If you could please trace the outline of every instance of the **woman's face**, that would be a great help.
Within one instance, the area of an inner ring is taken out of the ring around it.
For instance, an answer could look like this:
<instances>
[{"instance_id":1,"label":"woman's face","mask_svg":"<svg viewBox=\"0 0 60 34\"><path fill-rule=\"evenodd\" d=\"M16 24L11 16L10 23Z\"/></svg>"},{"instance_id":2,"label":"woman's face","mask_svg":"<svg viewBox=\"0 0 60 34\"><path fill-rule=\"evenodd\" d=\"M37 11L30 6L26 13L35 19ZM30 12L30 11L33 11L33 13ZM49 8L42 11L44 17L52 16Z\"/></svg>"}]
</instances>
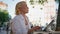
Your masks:
<instances>
[{"instance_id":1,"label":"woman's face","mask_svg":"<svg viewBox=\"0 0 60 34\"><path fill-rule=\"evenodd\" d=\"M28 9L30 8L28 8L26 3L23 3L20 8L20 11L23 13L28 13Z\"/></svg>"}]
</instances>

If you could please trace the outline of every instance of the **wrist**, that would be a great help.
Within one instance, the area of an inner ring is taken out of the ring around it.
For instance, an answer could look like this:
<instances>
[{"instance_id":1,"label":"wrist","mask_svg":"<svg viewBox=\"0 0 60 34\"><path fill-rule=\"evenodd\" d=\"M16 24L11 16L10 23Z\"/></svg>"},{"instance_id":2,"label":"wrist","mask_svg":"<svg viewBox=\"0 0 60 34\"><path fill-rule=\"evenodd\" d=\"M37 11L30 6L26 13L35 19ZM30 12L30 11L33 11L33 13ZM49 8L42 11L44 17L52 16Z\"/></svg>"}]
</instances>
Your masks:
<instances>
[{"instance_id":1,"label":"wrist","mask_svg":"<svg viewBox=\"0 0 60 34\"><path fill-rule=\"evenodd\" d=\"M35 29L33 28L30 30L35 31Z\"/></svg>"},{"instance_id":2,"label":"wrist","mask_svg":"<svg viewBox=\"0 0 60 34\"><path fill-rule=\"evenodd\" d=\"M28 30L28 34L32 33L33 31L34 33L34 29L32 28Z\"/></svg>"}]
</instances>

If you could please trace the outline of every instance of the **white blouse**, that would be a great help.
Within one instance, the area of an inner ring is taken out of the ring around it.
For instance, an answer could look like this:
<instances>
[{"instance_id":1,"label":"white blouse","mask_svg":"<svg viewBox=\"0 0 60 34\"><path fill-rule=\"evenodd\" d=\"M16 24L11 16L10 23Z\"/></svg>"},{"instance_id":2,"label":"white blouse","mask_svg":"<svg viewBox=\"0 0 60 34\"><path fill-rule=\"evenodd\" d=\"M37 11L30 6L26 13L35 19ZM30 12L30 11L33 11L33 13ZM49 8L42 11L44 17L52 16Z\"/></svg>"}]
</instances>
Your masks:
<instances>
[{"instance_id":1,"label":"white blouse","mask_svg":"<svg viewBox=\"0 0 60 34\"><path fill-rule=\"evenodd\" d=\"M29 25L25 25L25 21L23 16L21 14L16 16L11 20L11 28L14 33L15 34L27 34L29 28L30 30L31 28L31 26L28 19L27 18L28 24Z\"/></svg>"}]
</instances>

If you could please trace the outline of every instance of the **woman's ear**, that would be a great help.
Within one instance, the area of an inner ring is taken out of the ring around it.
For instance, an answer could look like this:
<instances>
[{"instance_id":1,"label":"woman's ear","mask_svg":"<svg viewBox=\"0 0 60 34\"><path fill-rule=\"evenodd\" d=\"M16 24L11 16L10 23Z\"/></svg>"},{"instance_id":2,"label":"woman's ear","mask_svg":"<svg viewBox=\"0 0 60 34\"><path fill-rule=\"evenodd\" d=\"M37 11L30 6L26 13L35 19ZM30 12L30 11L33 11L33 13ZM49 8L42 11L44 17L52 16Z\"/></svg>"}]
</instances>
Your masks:
<instances>
[{"instance_id":1,"label":"woman's ear","mask_svg":"<svg viewBox=\"0 0 60 34\"><path fill-rule=\"evenodd\" d=\"M19 8L17 8L18 13L21 13L21 9Z\"/></svg>"},{"instance_id":2,"label":"woman's ear","mask_svg":"<svg viewBox=\"0 0 60 34\"><path fill-rule=\"evenodd\" d=\"M17 8L17 11L20 11L20 8Z\"/></svg>"}]
</instances>

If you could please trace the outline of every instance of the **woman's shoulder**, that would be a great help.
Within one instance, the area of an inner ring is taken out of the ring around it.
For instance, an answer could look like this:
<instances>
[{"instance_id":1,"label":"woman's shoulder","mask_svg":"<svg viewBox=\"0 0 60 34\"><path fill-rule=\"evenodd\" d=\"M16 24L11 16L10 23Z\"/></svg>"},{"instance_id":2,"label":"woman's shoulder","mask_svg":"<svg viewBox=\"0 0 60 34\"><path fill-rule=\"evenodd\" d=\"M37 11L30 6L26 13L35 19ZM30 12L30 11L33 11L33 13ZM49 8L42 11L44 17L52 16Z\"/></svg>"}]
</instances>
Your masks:
<instances>
[{"instance_id":1,"label":"woman's shoulder","mask_svg":"<svg viewBox=\"0 0 60 34\"><path fill-rule=\"evenodd\" d=\"M16 15L12 20L11 18L11 22L14 22L20 20L24 20L24 17L21 15Z\"/></svg>"},{"instance_id":2,"label":"woman's shoulder","mask_svg":"<svg viewBox=\"0 0 60 34\"><path fill-rule=\"evenodd\" d=\"M25 18L21 15L17 15L11 20L17 20Z\"/></svg>"},{"instance_id":3,"label":"woman's shoulder","mask_svg":"<svg viewBox=\"0 0 60 34\"><path fill-rule=\"evenodd\" d=\"M18 20L19 18L20 20L19 16L16 15L15 17L10 20L10 22L14 22Z\"/></svg>"},{"instance_id":4,"label":"woman's shoulder","mask_svg":"<svg viewBox=\"0 0 60 34\"><path fill-rule=\"evenodd\" d=\"M17 15L12 19L19 19L23 17L21 15Z\"/></svg>"}]
</instances>

